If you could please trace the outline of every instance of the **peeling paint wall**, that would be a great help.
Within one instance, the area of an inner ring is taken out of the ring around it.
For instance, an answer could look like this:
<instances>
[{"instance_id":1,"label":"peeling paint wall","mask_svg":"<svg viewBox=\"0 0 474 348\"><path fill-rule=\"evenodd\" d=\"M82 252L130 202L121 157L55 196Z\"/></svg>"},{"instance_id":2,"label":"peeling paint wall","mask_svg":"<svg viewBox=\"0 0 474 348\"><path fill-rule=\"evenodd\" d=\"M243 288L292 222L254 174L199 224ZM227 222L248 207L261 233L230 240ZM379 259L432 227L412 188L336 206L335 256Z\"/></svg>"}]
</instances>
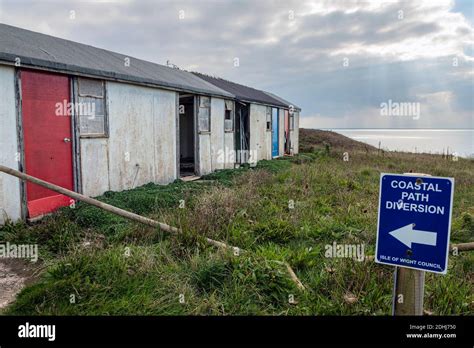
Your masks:
<instances>
[{"instance_id":1,"label":"peeling paint wall","mask_svg":"<svg viewBox=\"0 0 474 348\"><path fill-rule=\"evenodd\" d=\"M149 183L167 184L177 178L176 153L176 93L153 88L143 87L121 83L107 82L109 129L109 139L81 139L81 169L84 194L96 196L108 190L117 191L129 189Z\"/></svg>"},{"instance_id":2,"label":"peeling paint wall","mask_svg":"<svg viewBox=\"0 0 474 348\"><path fill-rule=\"evenodd\" d=\"M18 170L19 168L19 162L17 130L16 111L15 82L15 72L14 68L0 66L0 160L0 164ZM21 217L21 209L20 184L19 179L4 173L0 173L0 225L4 223L7 219L17 222Z\"/></svg>"},{"instance_id":3,"label":"peeling paint wall","mask_svg":"<svg viewBox=\"0 0 474 348\"><path fill-rule=\"evenodd\" d=\"M228 168L234 168L234 159L229 154L230 151L234 151L235 147L233 132L225 132L224 128L225 110L225 100L221 98L211 97L210 122L210 133L206 132L198 133L199 167L199 175L205 175L217 170Z\"/></svg>"},{"instance_id":4,"label":"peeling paint wall","mask_svg":"<svg viewBox=\"0 0 474 348\"><path fill-rule=\"evenodd\" d=\"M225 109L225 104L224 99L211 97L211 135L210 139L211 143L211 172L219 169L224 169L225 159L224 127Z\"/></svg>"},{"instance_id":5,"label":"peeling paint wall","mask_svg":"<svg viewBox=\"0 0 474 348\"><path fill-rule=\"evenodd\" d=\"M294 130L290 131L291 151L292 154L298 154L299 152L299 120L300 116L299 112L294 111Z\"/></svg>"},{"instance_id":6,"label":"peeling paint wall","mask_svg":"<svg viewBox=\"0 0 474 348\"><path fill-rule=\"evenodd\" d=\"M224 135L225 157L224 169L233 169L235 164L237 155L236 156L235 149L235 133L233 132L225 132Z\"/></svg>"},{"instance_id":7,"label":"peeling paint wall","mask_svg":"<svg viewBox=\"0 0 474 348\"><path fill-rule=\"evenodd\" d=\"M271 131L266 131L266 106L262 105L254 104L250 104L250 148L251 152L256 151L257 155L257 161L265 159L271 159Z\"/></svg>"},{"instance_id":8,"label":"peeling paint wall","mask_svg":"<svg viewBox=\"0 0 474 348\"><path fill-rule=\"evenodd\" d=\"M177 143L176 138L177 130L176 119L177 111L176 106L178 102L176 93L167 91L154 89L154 121L154 139L149 139L150 143L155 142L155 152L154 156L155 160L155 183L166 184L171 182L178 178L179 174L177 171Z\"/></svg>"},{"instance_id":9,"label":"peeling paint wall","mask_svg":"<svg viewBox=\"0 0 474 348\"><path fill-rule=\"evenodd\" d=\"M295 117L295 154L298 154L299 152L299 130L300 118L300 114L298 111Z\"/></svg>"},{"instance_id":10,"label":"peeling paint wall","mask_svg":"<svg viewBox=\"0 0 474 348\"><path fill-rule=\"evenodd\" d=\"M199 151L199 175L204 175L208 174L212 172L211 151L211 138L210 133L198 133Z\"/></svg>"},{"instance_id":11,"label":"peeling paint wall","mask_svg":"<svg viewBox=\"0 0 474 348\"><path fill-rule=\"evenodd\" d=\"M81 168L82 190L85 195L93 197L100 196L105 192L110 190L109 181L108 145L109 144L108 139L90 139L84 138L80 140Z\"/></svg>"},{"instance_id":12,"label":"peeling paint wall","mask_svg":"<svg viewBox=\"0 0 474 348\"><path fill-rule=\"evenodd\" d=\"M279 110L279 156L284 156L284 150L285 138L284 134L285 116L285 110L281 108Z\"/></svg>"}]
</instances>

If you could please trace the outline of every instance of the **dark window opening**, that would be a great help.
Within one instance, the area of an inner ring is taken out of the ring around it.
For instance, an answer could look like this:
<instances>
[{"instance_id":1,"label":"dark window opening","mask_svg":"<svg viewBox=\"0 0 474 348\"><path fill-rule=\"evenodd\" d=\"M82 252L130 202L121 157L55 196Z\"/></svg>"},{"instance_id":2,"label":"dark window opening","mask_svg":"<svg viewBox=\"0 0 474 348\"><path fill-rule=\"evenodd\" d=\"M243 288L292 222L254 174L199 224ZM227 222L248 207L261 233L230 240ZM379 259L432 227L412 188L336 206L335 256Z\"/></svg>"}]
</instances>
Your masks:
<instances>
[{"instance_id":1,"label":"dark window opening","mask_svg":"<svg viewBox=\"0 0 474 348\"><path fill-rule=\"evenodd\" d=\"M182 94L179 99L179 154L180 158L179 161L180 177L196 175L195 150L195 116L194 95L186 95Z\"/></svg>"}]
</instances>

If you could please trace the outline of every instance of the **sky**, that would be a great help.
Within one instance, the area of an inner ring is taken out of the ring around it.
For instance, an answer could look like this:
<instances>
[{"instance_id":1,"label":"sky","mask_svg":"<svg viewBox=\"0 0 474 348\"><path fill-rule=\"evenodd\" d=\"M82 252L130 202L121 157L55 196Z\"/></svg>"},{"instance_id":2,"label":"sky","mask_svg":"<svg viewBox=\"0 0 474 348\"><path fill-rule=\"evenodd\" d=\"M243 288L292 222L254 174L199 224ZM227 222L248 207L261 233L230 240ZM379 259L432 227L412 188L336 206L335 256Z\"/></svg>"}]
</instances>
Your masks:
<instances>
[{"instance_id":1,"label":"sky","mask_svg":"<svg viewBox=\"0 0 474 348\"><path fill-rule=\"evenodd\" d=\"M182 69L202 72L272 92L302 108L300 125L309 128L426 128L433 129L474 128L474 0L357 1L345 0L322 1L310 0L240 0L200 1L122 0L112 1L0 0L0 22L91 45L161 64L171 63ZM413 105L398 112L393 108Z\"/></svg>"}]
</instances>

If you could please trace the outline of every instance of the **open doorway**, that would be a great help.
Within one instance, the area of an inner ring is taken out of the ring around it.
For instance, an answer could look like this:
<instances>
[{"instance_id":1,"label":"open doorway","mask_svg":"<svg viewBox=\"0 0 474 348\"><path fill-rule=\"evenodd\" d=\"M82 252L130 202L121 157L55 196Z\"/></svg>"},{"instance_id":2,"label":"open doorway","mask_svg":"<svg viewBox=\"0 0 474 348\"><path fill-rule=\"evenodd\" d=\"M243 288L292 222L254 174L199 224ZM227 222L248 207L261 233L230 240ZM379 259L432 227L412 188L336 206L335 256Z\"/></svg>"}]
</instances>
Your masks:
<instances>
[{"instance_id":1,"label":"open doorway","mask_svg":"<svg viewBox=\"0 0 474 348\"><path fill-rule=\"evenodd\" d=\"M179 99L179 123L180 165L180 177L191 176L195 175L196 171L195 158L195 103L194 105L195 97L196 96L188 94L180 94Z\"/></svg>"},{"instance_id":2,"label":"open doorway","mask_svg":"<svg viewBox=\"0 0 474 348\"><path fill-rule=\"evenodd\" d=\"M290 140L290 130L289 121L290 123L289 111L285 109L284 114L284 150L285 154L290 154L291 145Z\"/></svg>"},{"instance_id":3,"label":"open doorway","mask_svg":"<svg viewBox=\"0 0 474 348\"><path fill-rule=\"evenodd\" d=\"M236 163L241 164L249 162L250 130L249 105L240 102L236 102L235 127L235 131L236 137L235 141L236 151Z\"/></svg>"}]
</instances>

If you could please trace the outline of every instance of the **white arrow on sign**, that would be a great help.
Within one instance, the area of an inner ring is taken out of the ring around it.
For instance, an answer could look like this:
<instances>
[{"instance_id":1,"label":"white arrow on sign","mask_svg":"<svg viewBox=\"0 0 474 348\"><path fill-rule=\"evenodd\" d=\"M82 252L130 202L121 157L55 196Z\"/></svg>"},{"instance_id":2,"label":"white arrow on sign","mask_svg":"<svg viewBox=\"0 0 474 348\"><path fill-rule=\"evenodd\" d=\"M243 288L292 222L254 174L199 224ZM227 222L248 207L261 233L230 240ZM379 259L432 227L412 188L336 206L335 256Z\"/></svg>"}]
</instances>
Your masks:
<instances>
[{"instance_id":1,"label":"white arrow on sign","mask_svg":"<svg viewBox=\"0 0 474 348\"><path fill-rule=\"evenodd\" d=\"M423 244L425 245L436 246L437 237L437 233L435 232L416 230L413 229L413 224L408 224L408 225L392 231L388 233L411 249L412 243Z\"/></svg>"}]
</instances>

